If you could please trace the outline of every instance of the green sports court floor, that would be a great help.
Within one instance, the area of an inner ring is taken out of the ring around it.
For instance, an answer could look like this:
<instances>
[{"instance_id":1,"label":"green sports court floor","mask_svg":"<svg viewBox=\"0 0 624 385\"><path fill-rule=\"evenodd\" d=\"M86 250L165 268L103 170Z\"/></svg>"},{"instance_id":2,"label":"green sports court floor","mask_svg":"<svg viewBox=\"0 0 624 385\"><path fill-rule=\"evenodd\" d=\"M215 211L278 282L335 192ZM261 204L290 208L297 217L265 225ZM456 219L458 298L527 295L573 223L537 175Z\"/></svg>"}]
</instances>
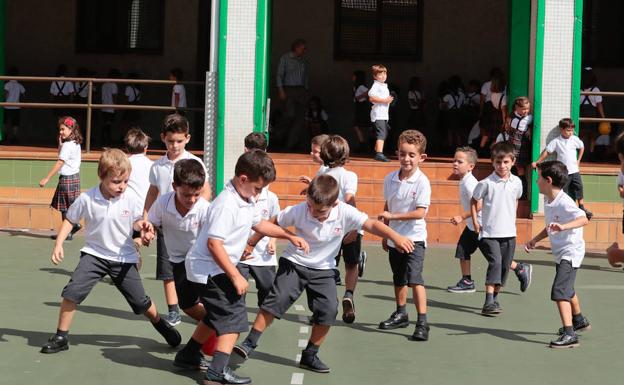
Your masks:
<instances>
[{"instance_id":1,"label":"green sports court floor","mask_svg":"<svg viewBox=\"0 0 624 385\"><path fill-rule=\"evenodd\" d=\"M478 315L484 298L482 288L476 294L449 294L444 288L458 280L458 266L451 248L433 247L427 250L425 269L431 330L429 342L412 342L407 339L414 327L382 332L375 327L394 310L393 294L386 257L378 245L366 245L370 261L356 293L357 318L355 324L347 326L337 321L319 355L331 368L331 374L317 374L298 368L295 361L308 335L306 298L301 298L285 317L268 329L251 359L236 369L239 374L251 376L256 385L407 384L621 384L624 352L624 271L609 267L602 255L588 254L575 284L585 313L594 328L582 336L580 348L554 351L546 347L560 323L554 304L548 299L554 271L551 255L544 251L527 254L518 250L518 259L532 263L534 267L533 284L526 293L521 294L514 276L510 276L508 292L500 298L505 313L494 319ZM66 243L66 260L57 268L49 262L52 240L0 231L0 358L0 384L193 384L201 382L201 373L176 370L171 364L176 351L163 344L159 335L142 317L134 315L114 287L104 282L99 284L79 309L70 333L70 350L52 355L39 354L39 348L55 330L60 293L76 264L82 238ZM165 307L161 283L153 279L154 247L143 251L145 261L142 273L147 291L161 309ZM485 263L479 253L473 265L473 276L483 283ZM193 331L194 325L187 318L179 327L185 342ZM248 297L251 322L255 311L255 289ZM410 313L415 319L414 308L410 304Z\"/></svg>"}]
</instances>

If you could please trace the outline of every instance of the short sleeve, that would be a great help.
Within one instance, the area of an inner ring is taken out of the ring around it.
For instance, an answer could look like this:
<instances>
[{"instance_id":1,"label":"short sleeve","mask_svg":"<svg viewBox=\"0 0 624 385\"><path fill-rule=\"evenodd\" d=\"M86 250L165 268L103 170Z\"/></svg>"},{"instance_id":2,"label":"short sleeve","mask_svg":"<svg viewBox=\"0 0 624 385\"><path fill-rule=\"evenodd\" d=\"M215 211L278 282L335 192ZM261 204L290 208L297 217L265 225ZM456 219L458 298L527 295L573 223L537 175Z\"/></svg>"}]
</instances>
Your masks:
<instances>
[{"instance_id":1,"label":"short sleeve","mask_svg":"<svg viewBox=\"0 0 624 385\"><path fill-rule=\"evenodd\" d=\"M424 179L425 180L421 180L420 186L417 190L416 201L415 203L416 207L422 207L427 208L430 206L431 196L431 188L430 184L428 180Z\"/></svg>"},{"instance_id":2,"label":"short sleeve","mask_svg":"<svg viewBox=\"0 0 624 385\"><path fill-rule=\"evenodd\" d=\"M384 200L387 202L390 198L390 193L391 179L392 173L391 173L384 178L383 192Z\"/></svg>"},{"instance_id":3,"label":"short sleeve","mask_svg":"<svg viewBox=\"0 0 624 385\"><path fill-rule=\"evenodd\" d=\"M4 90L9 91L10 89L10 85L8 82L4 84Z\"/></svg>"},{"instance_id":4,"label":"short sleeve","mask_svg":"<svg viewBox=\"0 0 624 385\"><path fill-rule=\"evenodd\" d=\"M149 176L149 182L151 186L159 187L158 186L156 171L156 163L155 163L150 167Z\"/></svg>"},{"instance_id":5,"label":"short sleeve","mask_svg":"<svg viewBox=\"0 0 624 385\"><path fill-rule=\"evenodd\" d=\"M554 153L556 148L556 140L551 140L546 147L546 151L549 153Z\"/></svg>"},{"instance_id":6,"label":"short sleeve","mask_svg":"<svg viewBox=\"0 0 624 385\"><path fill-rule=\"evenodd\" d=\"M276 216L278 215L280 211L279 200L276 194L270 192L269 197L269 202L268 200L269 206L269 213L270 217Z\"/></svg>"},{"instance_id":7,"label":"short sleeve","mask_svg":"<svg viewBox=\"0 0 624 385\"><path fill-rule=\"evenodd\" d=\"M495 143L503 142L504 140L504 138L503 133L499 133L497 137L496 138Z\"/></svg>"},{"instance_id":8,"label":"short sleeve","mask_svg":"<svg viewBox=\"0 0 624 385\"><path fill-rule=\"evenodd\" d=\"M480 93L483 95L488 95L490 93L490 89L489 88L491 83L490 82L486 82L482 85Z\"/></svg>"},{"instance_id":9,"label":"short sleeve","mask_svg":"<svg viewBox=\"0 0 624 385\"><path fill-rule=\"evenodd\" d=\"M298 206L290 206L278 213L277 218L277 222L279 226L284 227L289 227L294 225L296 217L296 207Z\"/></svg>"},{"instance_id":10,"label":"short sleeve","mask_svg":"<svg viewBox=\"0 0 624 385\"><path fill-rule=\"evenodd\" d=\"M69 208L66 213L66 218L73 224L78 224L82 218L84 218L85 213L85 209L87 205L88 196L83 193L73 202Z\"/></svg>"},{"instance_id":11,"label":"short sleeve","mask_svg":"<svg viewBox=\"0 0 624 385\"><path fill-rule=\"evenodd\" d=\"M233 212L225 207L217 207L214 205L210 209L206 223L207 224L206 231L208 238L217 239L223 241L230 235L231 231L235 224L235 216Z\"/></svg>"},{"instance_id":12,"label":"short sleeve","mask_svg":"<svg viewBox=\"0 0 624 385\"><path fill-rule=\"evenodd\" d=\"M183 89L183 86L180 84L175 84L173 87L173 93L176 94L181 94Z\"/></svg>"},{"instance_id":13,"label":"short sleeve","mask_svg":"<svg viewBox=\"0 0 624 385\"><path fill-rule=\"evenodd\" d=\"M133 94L132 93L130 86L126 86L124 95L129 97Z\"/></svg>"},{"instance_id":14,"label":"short sleeve","mask_svg":"<svg viewBox=\"0 0 624 385\"><path fill-rule=\"evenodd\" d=\"M482 181L477 184L477 185L474 190L472 196L472 198L476 200L480 200L484 198L487 194L487 185L486 181Z\"/></svg>"},{"instance_id":15,"label":"short sleeve","mask_svg":"<svg viewBox=\"0 0 624 385\"><path fill-rule=\"evenodd\" d=\"M369 97L375 97L379 96L380 88L375 84L373 84L373 85L368 92Z\"/></svg>"},{"instance_id":16,"label":"short sleeve","mask_svg":"<svg viewBox=\"0 0 624 385\"><path fill-rule=\"evenodd\" d=\"M24 86L20 84L19 86L20 88L20 92L21 94L25 94L26 90Z\"/></svg>"},{"instance_id":17,"label":"short sleeve","mask_svg":"<svg viewBox=\"0 0 624 385\"><path fill-rule=\"evenodd\" d=\"M519 178L516 177L514 180L516 182L514 182L516 186L516 195L515 199L518 200L521 198L523 192L523 188L522 183Z\"/></svg>"},{"instance_id":18,"label":"short sleeve","mask_svg":"<svg viewBox=\"0 0 624 385\"><path fill-rule=\"evenodd\" d=\"M576 146L577 149L582 149L584 148L584 144L582 140L579 137L575 136L574 135L574 139Z\"/></svg>"},{"instance_id":19,"label":"short sleeve","mask_svg":"<svg viewBox=\"0 0 624 385\"><path fill-rule=\"evenodd\" d=\"M68 142L63 142L61 149L59 153L59 159L63 161L63 162L67 162L70 158L72 153L72 146L73 142L67 141Z\"/></svg>"},{"instance_id":20,"label":"short sleeve","mask_svg":"<svg viewBox=\"0 0 624 385\"><path fill-rule=\"evenodd\" d=\"M618 175L617 182L618 186L624 186L624 174L620 171Z\"/></svg>"},{"instance_id":21,"label":"short sleeve","mask_svg":"<svg viewBox=\"0 0 624 385\"><path fill-rule=\"evenodd\" d=\"M358 183L358 179L357 175L353 172L349 172L345 173L345 178L344 183L345 181L344 190L345 194L350 194L355 195L357 191Z\"/></svg>"},{"instance_id":22,"label":"short sleeve","mask_svg":"<svg viewBox=\"0 0 624 385\"><path fill-rule=\"evenodd\" d=\"M155 227L159 227L162 225L163 207L163 201L160 197L150 208L148 214L148 221L154 225Z\"/></svg>"},{"instance_id":23,"label":"short sleeve","mask_svg":"<svg viewBox=\"0 0 624 385\"><path fill-rule=\"evenodd\" d=\"M345 219L344 229L345 233L356 230L360 230L365 222L369 219L368 215L360 211L354 207L346 204L340 206L344 211L344 221Z\"/></svg>"}]
</instances>

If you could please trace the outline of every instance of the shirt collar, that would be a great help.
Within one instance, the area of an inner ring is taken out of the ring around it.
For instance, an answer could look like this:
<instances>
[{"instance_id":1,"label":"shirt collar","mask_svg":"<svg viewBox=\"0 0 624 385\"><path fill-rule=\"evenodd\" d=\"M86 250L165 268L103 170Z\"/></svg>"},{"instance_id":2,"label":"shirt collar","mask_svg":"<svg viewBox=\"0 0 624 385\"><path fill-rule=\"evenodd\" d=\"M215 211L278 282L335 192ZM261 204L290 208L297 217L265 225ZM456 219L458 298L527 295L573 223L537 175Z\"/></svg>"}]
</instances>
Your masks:
<instances>
[{"instance_id":1,"label":"shirt collar","mask_svg":"<svg viewBox=\"0 0 624 385\"><path fill-rule=\"evenodd\" d=\"M378 86L387 87L387 83L383 83L376 80L374 80L374 83L380 85Z\"/></svg>"},{"instance_id":2,"label":"shirt collar","mask_svg":"<svg viewBox=\"0 0 624 385\"><path fill-rule=\"evenodd\" d=\"M228 192L234 196L236 201L237 202L239 207L244 207L253 206L254 204L255 203L249 201L242 198L236 189L233 185L232 180L231 180L226 184L225 188Z\"/></svg>"},{"instance_id":3,"label":"shirt collar","mask_svg":"<svg viewBox=\"0 0 624 385\"><path fill-rule=\"evenodd\" d=\"M312 216L310 212L310 208L309 208L306 203L306 215L308 215L311 220L318 224L323 225L330 222L334 222L338 219L338 215L340 208L341 202L339 202L336 206L332 207L327 219L326 219L322 222Z\"/></svg>"},{"instance_id":4,"label":"shirt collar","mask_svg":"<svg viewBox=\"0 0 624 385\"><path fill-rule=\"evenodd\" d=\"M399 182L414 183L419 179L421 174L422 174L422 172L419 167L410 177L404 180L400 180L400 169L396 172L393 178L394 183L395 182Z\"/></svg>"},{"instance_id":5,"label":"shirt collar","mask_svg":"<svg viewBox=\"0 0 624 385\"><path fill-rule=\"evenodd\" d=\"M511 179L515 176L512 174L510 174L509 178L506 180L502 178L495 172L494 171L491 175L494 182L497 183L501 182L505 183L511 181Z\"/></svg>"},{"instance_id":6,"label":"shirt collar","mask_svg":"<svg viewBox=\"0 0 624 385\"><path fill-rule=\"evenodd\" d=\"M460 182L464 182L463 181L471 176L472 176L472 172L470 171L464 175L460 180Z\"/></svg>"},{"instance_id":7,"label":"shirt collar","mask_svg":"<svg viewBox=\"0 0 624 385\"><path fill-rule=\"evenodd\" d=\"M99 201L104 201L113 203L114 202L118 201L124 194L123 194L118 197L114 197L110 199L105 198L102 193L101 190L101 182L95 189L95 191L94 200Z\"/></svg>"},{"instance_id":8,"label":"shirt collar","mask_svg":"<svg viewBox=\"0 0 624 385\"><path fill-rule=\"evenodd\" d=\"M562 198L563 194L566 194L562 188L552 201L549 202L546 198L544 205L550 207L556 205Z\"/></svg>"},{"instance_id":9,"label":"shirt collar","mask_svg":"<svg viewBox=\"0 0 624 385\"><path fill-rule=\"evenodd\" d=\"M183 151L183 152L179 157L174 160L170 160L167 155L167 154L164 155L162 159L165 164L173 164L178 161L183 159L187 159L189 156L189 155L188 151L184 150Z\"/></svg>"}]
</instances>

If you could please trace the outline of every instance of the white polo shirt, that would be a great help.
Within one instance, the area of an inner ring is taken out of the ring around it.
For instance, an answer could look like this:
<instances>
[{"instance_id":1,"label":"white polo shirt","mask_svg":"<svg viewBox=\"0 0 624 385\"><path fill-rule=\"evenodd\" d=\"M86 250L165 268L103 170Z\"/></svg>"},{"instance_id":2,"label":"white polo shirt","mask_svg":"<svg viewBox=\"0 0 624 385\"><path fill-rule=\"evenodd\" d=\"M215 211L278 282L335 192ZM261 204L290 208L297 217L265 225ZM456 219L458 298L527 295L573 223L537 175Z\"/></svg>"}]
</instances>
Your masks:
<instances>
[{"instance_id":1,"label":"white polo shirt","mask_svg":"<svg viewBox=\"0 0 624 385\"><path fill-rule=\"evenodd\" d=\"M59 80L51 82L50 90L50 94L57 96L65 96L70 95L75 92L74 83L67 81Z\"/></svg>"},{"instance_id":2,"label":"white polo shirt","mask_svg":"<svg viewBox=\"0 0 624 385\"><path fill-rule=\"evenodd\" d=\"M568 170L568 174L578 173L579 171L577 156L577 150L585 147L584 144L576 135L572 135L570 138L566 139L560 136L552 140L547 144L546 151L549 153L557 153L557 160L558 160L565 164Z\"/></svg>"},{"instance_id":3,"label":"white polo shirt","mask_svg":"<svg viewBox=\"0 0 624 385\"><path fill-rule=\"evenodd\" d=\"M136 195L140 201L144 202L150 185L149 176L151 168L154 162L141 152L140 154L134 154L129 156L129 158L132 168L128 183L128 190Z\"/></svg>"},{"instance_id":4,"label":"white polo shirt","mask_svg":"<svg viewBox=\"0 0 624 385\"><path fill-rule=\"evenodd\" d=\"M471 199L473 195L474 190L478 183L472 172L468 172L460 181L459 185L460 195L460 200L462 207L463 211L471 211ZM474 227L472 217L468 217L465 222L469 230L474 231ZM480 210L477 214L477 219L479 223L482 223L482 213Z\"/></svg>"},{"instance_id":5,"label":"white polo shirt","mask_svg":"<svg viewBox=\"0 0 624 385\"><path fill-rule=\"evenodd\" d=\"M575 229L563 231L556 233L548 232L552 253L558 265L562 260L567 260L571 262L573 267L577 268L581 265L585 252L585 244L583 236L583 226ZM584 211L577 207L576 203L562 189L551 202L546 201L544 205L544 210L545 220L547 228L553 222L564 224L586 215Z\"/></svg>"},{"instance_id":6,"label":"white polo shirt","mask_svg":"<svg viewBox=\"0 0 624 385\"><path fill-rule=\"evenodd\" d=\"M261 219L255 207L255 202L244 200L229 181L223 190L213 202L209 210L205 225L201 230L195 243L188 252L185 262L187 277L190 281L205 284L209 276L213 276L224 273L214 260L207 246L208 239L215 239L223 241L223 246L232 264L237 265L252 231L252 227L259 223Z\"/></svg>"},{"instance_id":7,"label":"white polo shirt","mask_svg":"<svg viewBox=\"0 0 624 385\"><path fill-rule=\"evenodd\" d=\"M108 82L102 85L101 92L101 98L102 104L106 104L109 105L114 104L114 95L118 95L118 88L116 83ZM116 111L112 108L103 108L102 112L113 113Z\"/></svg>"},{"instance_id":8,"label":"white polo shirt","mask_svg":"<svg viewBox=\"0 0 624 385\"><path fill-rule=\"evenodd\" d=\"M81 219L85 219L85 245L81 251L106 260L123 263L137 263L139 256L132 238L134 222L142 218L142 211L141 204L134 195L125 193L118 197L107 200L102 194L99 185L78 196L67 212L67 219L72 223L77 224Z\"/></svg>"},{"instance_id":9,"label":"white polo shirt","mask_svg":"<svg viewBox=\"0 0 624 385\"><path fill-rule=\"evenodd\" d=\"M80 144L79 144L72 140L73 141L67 141L62 143L61 148L59 154L59 159L63 161L63 165L59 171L59 174L64 176L73 175L79 173L80 169L81 161L81 148Z\"/></svg>"},{"instance_id":10,"label":"white polo shirt","mask_svg":"<svg viewBox=\"0 0 624 385\"><path fill-rule=\"evenodd\" d=\"M139 89L134 86L129 85L125 87L124 95L127 97L129 103L134 103L140 101L141 97L141 93Z\"/></svg>"},{"instance_id":11,"label":"white polo shirt","mask_svg":"<svg viewBox=\"0 0 624 385\"><path fill-rule=\"evenodd\" d=\"M172 100L171 105L175 107L182 108L183 108L187 107L187 103L186 96L185 86L181 84L176 84L173 86L172 93ZM177 107L175 104L175 94L179 94L179 101Z\"/></svg>"},{"instance_id":12,"label":"white polo shirt","mask_svg":"<svg viewBox=\"0 0 624 385\"><path fill-rule=\"evenodd\" d=\"M377 120L389 120L389 103L372 103L371 111L370 115L371 119L371 122L375 122ZM390 94L387 83L382 83L375 80L373 84L368 92L369 97L384 98L388 98Z\"/></svg>"},{"instance_id":13,"label":"white polo shirt","mask_svg":"<svg viewBox=\"0 0 624 385\"><path fill-rule=\"evenodd\" d=\"M494 172L486 178L480 181L474 189L473 196L475 200L483 200L482 205L482 224L480 238L493 238L516 237L516 212L517 200L521 197L523 189L520 179L512 174L507 180L502 179Z\"/></svg>"},{"instance_id":14,"label":"white polo shirt","mask_svg":"<svg viewBox=\"0 0 624 385\"><path fill-rule=\"evenodd\" d=\"M175 204L175 190L158 198L151 207L148 213L148 221L157 227L161 227L163 234L167 252L170 262L175 263L183 262L189 250L197 238L200 229L206 221L207 213L211 203L200 197L186 215L182 216L178 211Z\"/></svg>"},{"instance_id":15,"label":"white polo shirt","mask_svg":"<svg viewBox=\"0 0 624 385\"><path fill-rule=\"evenodd\" d=\"M618 173L617 184L619 186L624 186L624 174L621 169Z\"/></svg>"},{"instance_id":16,"label":"white polo shirt","mask_svg":"<svg viewBox=\"0 0 624 385\"><path fill-rule=\"evenodd\" d=\"M278 215L280 211L279 201L276 194L268 190L266 186L259 195L255 205L258 212L262 220L268 220L272 217ZM270 254L268 251L268 245L270 241L270 237L263 237L256 245L252 253L251 258L240 262L248 265L257 266L277 266L277 261L276 254Z\"/></svg>"},{"instance_id":17,"label":"white polo shirt","mask_svg":"<svg viewBox=\"0 0 624 385\"><path fill-rule=\"evenodd\" d=\"M149 181L150 185L157 187L160 195L173 191L172 182L173 184L173 174L175 163L180 160L185 159L194 159L198 161L206 171L206 167L201 159L189 152L185 150L177 159L173 160L169 159L166 154L154 162L150 170L149 177ZM206 173L206 178L208 178L207 171Z\"/></svg>"},{"instance_id":18,"label":"white polo shirt","mask_svg":"<svg viewBox=\"0 0 624 385\"><path fill-rule=\"evenodd\" d=\"M326 173L329 168L328 166L322 165L321 165L317 171L316 175L321 175Z\"/></svg>"},{"instance_id":19,"label":"white polo shirt","mask_svg":"<svg viewBox=\"0 0 624 385\"><path fill-rule=\"evenodd\" d=\"M23 85L18 82L14 80L9 80L11 81L6 82L4 86L4 90L8 93L7 94L5 102L11 102L15 103L20 102L20 97L25 93L25 89ZM14 106L5 106L4 109L20 109L20 107Z\"/></svg>"},{"instance_id":20,"label":"white polo shirt","mask_svg":"<svg viewBox=\"0 0 624 385\"><path fill-rule=\"evenodd\" d=\"M399 179L400 169L390 173L384 178L384 198L387 204L389 212L396 213L405 213L413 211L420 207L425 208L427 213L431 198L431 188L429 180L426 176L420 169L416 170L412 176L403 180ZM389 226L398 233L408 238L413 241L423 241L426 245L427 235L427 231L425 219L402 220L389 220ZM396 246L388 239L388 245L392 247Z\"/></svg>"},{"instance_id":21,"label":"white polo shirt","mask_svg":"<svg viewBox=\"0 0 624 385\"><path fill-rule=\"evenodd\" d=\"M326 270L335 268L335 258L341 246L343 237L349 232L360 229L368 219L368 215L343 202L338 202L337 206L332 208L327 219L321 223L312 216L305 201L294 206L289 206L278 214L277 221L281 227L287 227L294 226L296 235L301 237L308 243L310 250L308 255L290 243L281 256L296 264L315 269Z\"/></svg>"},{"instance_id":22,"label":"white polo shirt","mask_svg":"<svg viewBox=\"0 0 624 385\"><path fill-rule=\"evenodd\" d=\"M332 176L338 182L339 190L339 195L338 200L345 202L345 196L349 194L355 195L357 191L358 177L354 172L346 170L343 166L330 168L328 167L324 169L324 173L320 168L318 174L326 174Z\"/></svg>"}]
</instances>

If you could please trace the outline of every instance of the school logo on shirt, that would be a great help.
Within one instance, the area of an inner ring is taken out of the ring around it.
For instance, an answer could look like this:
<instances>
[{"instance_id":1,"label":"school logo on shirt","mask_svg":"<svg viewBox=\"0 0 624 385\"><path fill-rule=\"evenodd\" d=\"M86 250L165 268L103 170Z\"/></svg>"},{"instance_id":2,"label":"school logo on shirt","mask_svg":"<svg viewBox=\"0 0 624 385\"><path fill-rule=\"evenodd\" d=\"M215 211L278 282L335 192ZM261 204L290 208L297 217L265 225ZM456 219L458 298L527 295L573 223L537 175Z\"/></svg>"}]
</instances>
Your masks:
<instances>
[{"instance_id":1,"label":"school logo on shirt","mask_svg":"<svg viewBox=\"0 0 624 385\"><path fill-rule=\"evenodd\" d=\"M417 198L417 192L415 191L411 193L413 201L414 200L418 199Z\"/></svg>"},{"instance_id":2,"label":"school logo on shirt","mask_svg":"<svg viewBox=\"0 0 624 385\"><path fill-rule=\"evenodd\" d=\"M553 222L559 222L559 218L560 219L558 215L554 215L556 216L553 216Z\"/></svg>"},{"instance_id":3,"label":"school logo on shirt","mask_svg":"<svg viewBox=\"0 0 624 385\"><path fill-rule=\"evenodd\" d=\"M341 227L338 226L333 229L333 233L335 236L339 236L342 235L343 231L342 227Z\"/></svg>"},{"instance_id":4,"label":"school logo on shirt","mask_svg":"<svg viewBox=\"0 0 624 385\"><path fill-rule=\"evenodd\" d=\"M130 210L123 209L125 210L122 210L120 215L121 215L122 218L126 218L130 216Z\"/></svg>"},{"instance_id":5,"label":"school logo on shirt","mask_svg":"<svg viewBox=\"0 0 624 385\"><path fill-rule=\"evenodd\" d=\"M268 209L263 209L261 215L263 219L268 219L269 217L269 213Z\"/></svg>"},{"instance_id":6,"label":"school logo on shirt","mask_svg":"<svg viewBox=\"0 0 624 385\"><path fill-rule=\"evenodd\" d=\"M191 229L197 229L199 227L199 223L198 221L194 221L192 222L191 223Z\"/></svg>"}]
</instances>

